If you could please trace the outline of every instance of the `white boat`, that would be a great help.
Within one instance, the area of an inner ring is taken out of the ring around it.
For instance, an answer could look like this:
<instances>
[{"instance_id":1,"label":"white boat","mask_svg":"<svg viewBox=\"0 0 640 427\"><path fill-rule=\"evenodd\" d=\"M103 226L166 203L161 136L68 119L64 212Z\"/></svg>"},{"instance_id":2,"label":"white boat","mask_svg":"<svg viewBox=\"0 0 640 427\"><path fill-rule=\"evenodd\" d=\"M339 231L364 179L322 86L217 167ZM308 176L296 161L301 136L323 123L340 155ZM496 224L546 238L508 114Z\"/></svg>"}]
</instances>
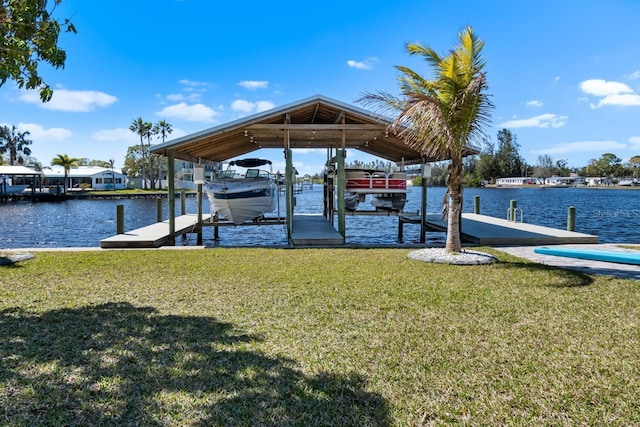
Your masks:
<instances>
[{"instance_id":1,"label":"white boat","mask_svg":"<svg viewBox=\"0 0 640 427\"><path fill-rule=\"evenodd\" d=\"M204 189L210 201L212 214L218 213L219 218L228 220L236 224L240 224L251 221L257 221L267 213L274 211L277 206L277 196L278 192L276 183L270 171L261 170L256 167L272 164L270 161L261 159L244 159L230 162L229 167L238 166L247 168L244 175L237 174L235 170L228 169L212 181L206 183Z\"/></svg>"},{"instance_id":2,"label":"white boat","mask_svg":"<svg viewBox=\"0 0 640 427\"><path fill-rule=\"evenodd\" d=\"M347 209L354 210L357 208L359 202L363 202L368 194L372 194L371 204L378 210L387 210L400 211L405 207L407 190L406 181L407 177L405 172L394 172L386 173L385 171L365 169L346 169L345 174L346 181L345 190L345 200Z\"/></svg>"}]
</instances>

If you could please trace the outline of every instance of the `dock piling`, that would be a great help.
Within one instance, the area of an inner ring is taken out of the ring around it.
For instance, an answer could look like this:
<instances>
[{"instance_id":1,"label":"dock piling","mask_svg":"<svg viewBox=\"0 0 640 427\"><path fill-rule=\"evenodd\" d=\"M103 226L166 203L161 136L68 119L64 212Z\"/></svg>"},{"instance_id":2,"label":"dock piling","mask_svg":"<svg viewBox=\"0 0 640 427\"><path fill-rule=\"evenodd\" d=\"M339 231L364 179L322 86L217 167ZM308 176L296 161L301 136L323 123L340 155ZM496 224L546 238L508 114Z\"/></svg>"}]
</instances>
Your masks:
<instances>
[{"instance_id":1,"label":"dock piling","mask_svg":"<svg viewBox=\"0 0 640 427\"><path fill-rule=\"evenodd\" d=\"M480 214L480 196L476 195L475 197L474 195L474 214Z\"/></svg>"},{"instance_id":2,"label":"dock piling","mask_svg":"<svg viewBox=\"0 0 640 427\"><path fill-rule=\"evenodd\" d=\"M158 198L157 201L157 222L162 222L162 198Z\"/></svg>"},{"instance_id":3,"label":"dock piling","mask_svg":"<svg viewBox=\"0 0 640 427\"><path fill-rule=\"evenodd\" d=\"M575 231L575 221L576 209L573 205L568 207L567 226L567 231Z\"/></svg>"},{"instance_id":4,"label":"dock piling","mask_svg":"<svg viewBox=\"0 0 640 427\"><path fill-rule=\"evenodd\" d=\"M124 205L120 204L116 206L116 215L117 217L116 222L117 234L124 234Z\"/></svg>"}]
</instances>

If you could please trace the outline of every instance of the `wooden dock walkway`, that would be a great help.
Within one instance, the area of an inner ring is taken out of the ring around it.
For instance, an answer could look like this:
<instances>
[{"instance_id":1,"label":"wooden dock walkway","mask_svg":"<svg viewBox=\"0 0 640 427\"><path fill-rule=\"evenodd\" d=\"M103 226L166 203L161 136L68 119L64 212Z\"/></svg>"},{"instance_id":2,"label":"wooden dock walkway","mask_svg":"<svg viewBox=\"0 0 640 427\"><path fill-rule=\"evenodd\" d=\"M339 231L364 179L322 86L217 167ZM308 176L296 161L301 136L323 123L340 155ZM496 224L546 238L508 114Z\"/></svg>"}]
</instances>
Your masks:
<instances>
[{"instance_id":1,"label":"wooden dock walkway","mask_svg":"<svg viewBox=\"0 0 640 427\"><path fill-rule=\"evenodd\" d=\"M520 222L515 222L483 215L470 213L462 213L461 237L464 241L485 246L523 246L569 244L591 244L598 243L597 236ZM442 222L440 214L427 214L427 227L434 230L446 231L446 224Z\"/></svg>"},{"instance_id":2,"label":"wooden dock walkway","mask_svg":"<svg viewBox=\"0 0 640 427\"><path fill-rule=\"evenodd\" d=\"M345 239L323 215L319 214L311 214L307 215L297 214L293 216L293 230L291 238L291 242L294 247L309 246L337 246L345 244Z\"/></svg>"},{"instance_id":3,"label":"wooden dock walkway","mask_svg":"<svg viewBox=\"0 0 640 427\"><path fill-rule=\"evenodd\" d=\"M107 238L100 240L100 248L157 248L165 244L169 241L169 222L168 221L159 222ZM197 214L188 214L175 217L175 235L181 235L193 231L197 224ZM206 215L207 219L210 216Z\"/></svg>"},{"instance_id":4,"label":"wooden dock walkway","mask_svg":"<svg viewBox=\"0 0 640 427\"><path fill-rule=\"evenodd\" d=\"M524 246L570 244L591 244L598 243L597 236L519 222L514 222L478 214L462 213L461 239L466 242L486 246ZM345 239L322 214L296 214L293 218L293 230L290 243L294 247L327 246L345 246ZM101 248L157 248L169 242L169 225L167 220L107 238L100 241ZM175 236L197 231L197 214L188 214L176 217L175 228ZM427 229L441 232L446 230L446 224L442 222L440 214L432 213L427 214L426 225ZM399 218L399 227L403 224L420 224L420 214L400 213ZM215 225L233 225L222 223L211 223L209 214L203 214L203 227ZM279 219L262 223L248 223L245 225L258 225L283 224Z\"/></svg>"}]
</instances>

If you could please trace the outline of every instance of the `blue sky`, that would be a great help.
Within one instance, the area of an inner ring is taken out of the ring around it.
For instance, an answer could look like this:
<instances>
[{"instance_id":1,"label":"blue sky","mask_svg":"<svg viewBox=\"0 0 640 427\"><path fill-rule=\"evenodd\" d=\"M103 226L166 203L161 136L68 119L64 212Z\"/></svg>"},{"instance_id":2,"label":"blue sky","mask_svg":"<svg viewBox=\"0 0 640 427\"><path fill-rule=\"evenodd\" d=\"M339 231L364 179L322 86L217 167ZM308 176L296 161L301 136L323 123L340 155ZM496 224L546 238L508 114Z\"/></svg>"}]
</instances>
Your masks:
<instances>
[{"instance_id":1,"label":"blue sky","mask_svg":"<svg viewBox=\"0 0 640 427\"><path fill-rule=\"evenodd\" d=\"M397 72L393 65L405 65L429 77L424 61L406 55L404 43L420 41L445 54L455 44L458 31L469 24L485 43L486 70L493 102L492 123L485 131L495 144L498 130L507 127L516 135L526 162L535 164L539 155L548 154L555 160L566 159L570 166L581 166L609 151L626 161L640 152L640 45L634 32L640 17L640 4L637 0L583 1L450 1L406 0L381 2L359 1L292 2L288 0L228 2L198 0L113 1L64 0L54 15L59 18L71 17L79 33L62 35L60 45L67 50L66 68L57 70L42 66L41 73L55 90L51 103L41 104L37 94L19 90L10 82L0 88L0 123L31 131L32 155L47 166L56 154L115 161L120 167L129 146L138 144L138 137L127 129L137 116L149 121L167 120L174 128L172 139L318 94L363 108L355 101L367 92L384 91L398 95ZM294 152L294 164L302 174L321 172L325 153ZM274 169L284 165L281 149L258 153L274 160ZM349 159L369 160L373 158L352 152Z\"/></svg>"}]
</instances>

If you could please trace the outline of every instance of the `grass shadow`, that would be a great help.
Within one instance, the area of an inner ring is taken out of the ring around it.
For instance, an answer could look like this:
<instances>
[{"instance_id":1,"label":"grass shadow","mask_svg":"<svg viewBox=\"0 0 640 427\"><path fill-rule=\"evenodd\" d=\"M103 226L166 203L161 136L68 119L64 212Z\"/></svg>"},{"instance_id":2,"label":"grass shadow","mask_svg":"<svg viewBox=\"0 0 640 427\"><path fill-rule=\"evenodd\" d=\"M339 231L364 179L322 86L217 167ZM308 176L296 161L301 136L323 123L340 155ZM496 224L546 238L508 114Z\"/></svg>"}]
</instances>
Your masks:
<instances>
[{"instance_id":1,"label":"grass shadow","mask_svg":"<svg viewBox=\"0 0 640 427\"><path fill-rule=\"evenodd\" d=\"M18 309L0 311L0 333L3 339L0 345L0 420L11 425L309 425L361 425L386 426L390 424L389 406L380 395L366 391L366 379L358 375L347 376L330 373L306 375L297 369L295 360L270 356L246 349L260 338L242 333L231 325L209 317L199 317L160 315L154 308L133 306L127 303L109 303L96 306L57 309L40 314Z\"/></svg>"},{"instance_id":2,"label":"grass shadow","mask_svg":"<svg viewBox=\"0 0 640 427\"><path fill-rule=\"evenodd\" d=\"M525 261L518 262L516 261L507 261L502 258L495 264L496 268L513 269L524 270L528 273L536 273L548 275L549 279L544 285L545 286L561 288L590 286L594 282L593 278L587 274L578 270L562 268L533 262Z\"/></svg>"}]
</instances>

